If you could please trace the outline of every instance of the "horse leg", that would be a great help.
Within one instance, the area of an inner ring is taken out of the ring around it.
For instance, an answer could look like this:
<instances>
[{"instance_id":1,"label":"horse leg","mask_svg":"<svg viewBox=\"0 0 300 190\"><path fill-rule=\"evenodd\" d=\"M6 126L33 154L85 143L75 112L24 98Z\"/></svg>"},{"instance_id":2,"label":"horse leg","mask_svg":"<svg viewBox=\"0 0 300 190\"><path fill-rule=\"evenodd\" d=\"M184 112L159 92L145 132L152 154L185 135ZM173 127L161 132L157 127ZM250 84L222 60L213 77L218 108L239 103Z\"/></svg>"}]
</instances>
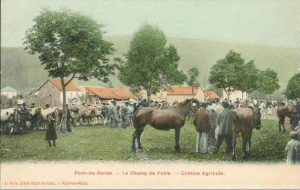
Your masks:
<instances>
[{"instance_id":1,"label":"horse leg","mask_svg":"<svg viewBox=\"0 0 300 190\"><path fill-rule=\"evenodd\" d=\"M136 150L136 145L137 133L137 129L136 129L133 134L132 137L132 151L135 152Z\"/></svg>"},{"instance_id":2,"label":"horse leg","mask_svg":"<svg viewBox=\"0 0 300 190\"><path fill-rule=\"evenodd\" d=\"M231 153L232 153L232 148L233 150L232 146L233 148L232 141L232 135L227 135L226 134L225 139L227 145L226 150L226 154Z\"/></svg>"},{"instance_id":3,"label":"horse leg","mask_svg":"<svg viewBox=\"0 0 300 190\"><path fill-rule=\"evenodd\" d=\"M175 150L178 152L180 152L179 137L180 139L180 127L176 127L178 128L175 128Z\"/></svg>"},{"instance_id":4,"label":"horse leg","mask_svg":"<svg viewBox=\"0 0 300 190\"><path fill-rule=\"evenodd\" d=\"M137 137L138 149L142 150L142 146L140 140L141 135L144 129L144 126L142 127L138 130Z\"/></svg>"},{"instance_id":5,"label":"horse leg","mask_svg":"<svg viewBox=\"0 0 300 190\"><path fill-rule=\"evenodd\" d=\"M201 136L201 132L197 132L196 145L196 153L200 152L199 151L199 148Z\"/></svg>"},{"instance_id":6,"label":"horse leg","mask_svg":"<svg viewBox=\"0 0 300 190\"><path fill-rule=\"evenodd\" d=\"M246 160L247 160L248 156L246 155L248 155L247 151L247 147L248 141L246 138L241 138L243 139L242 142L243 140L242 144L243 154L243 159Z\"/></svg>"},{"instance_id":7,"label":"horse leg","mask_svg":"<svg viewBox=\"0 0 300 190\"><path fill-rule=\"evenodd\" d=\"M283 133L286 132L285 125L285 120L283 118L282 124L283 132L282 130Z\"/></svg>"},{"instance_id":8,"label":"horse leg","mask_svg":"<svg viewBox=\"0 0 300 190\"><path fill-rule=\"evenodd\" d=\"M236 144L237 132L237 128L235 127L233 127L233 131L231 132L233 132L232 137L232 160L235 161L236 159Z\"/></svg>"}]
</instances>

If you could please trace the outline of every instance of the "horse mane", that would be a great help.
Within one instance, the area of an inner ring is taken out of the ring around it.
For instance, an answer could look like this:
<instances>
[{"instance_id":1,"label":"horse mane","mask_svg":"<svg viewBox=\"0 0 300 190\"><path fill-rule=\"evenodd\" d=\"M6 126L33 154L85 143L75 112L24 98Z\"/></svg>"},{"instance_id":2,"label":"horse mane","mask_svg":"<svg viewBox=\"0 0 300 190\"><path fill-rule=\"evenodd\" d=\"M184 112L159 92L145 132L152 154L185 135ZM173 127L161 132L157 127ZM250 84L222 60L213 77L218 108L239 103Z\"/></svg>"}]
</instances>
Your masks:
<instances>
[{"instance_id":1,"label":"horse mane","mask_svg":"<svg viewBox=\"0 0 300 190\"><path fill-rule=\"evenodd\" d=\"M183 107L190 103L192 100L193 99L188 99L184 100L184 101L177 104L177 107Z\"/></svg>"}]
</instances>

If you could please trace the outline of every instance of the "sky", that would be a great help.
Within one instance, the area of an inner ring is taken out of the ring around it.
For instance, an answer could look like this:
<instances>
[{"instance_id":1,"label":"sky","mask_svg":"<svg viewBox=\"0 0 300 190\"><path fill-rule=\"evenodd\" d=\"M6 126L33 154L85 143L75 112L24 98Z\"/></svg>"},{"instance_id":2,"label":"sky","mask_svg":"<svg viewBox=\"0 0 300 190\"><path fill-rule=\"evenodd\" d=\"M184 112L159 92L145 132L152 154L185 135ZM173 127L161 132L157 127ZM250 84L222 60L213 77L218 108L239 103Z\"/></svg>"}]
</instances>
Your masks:
<instances>
[{"instance_id":1,"label":"sky","mask_svg":"<svg viewBox=\"0 0 300 190\"><path fill-rule=\"evenodd\" d=\"M167 37L176 37L228 42L257 45L264 45L282 47L300 47L300 0L191 0L128 0L1 0L1 46L6 46L11 47L22 46L25 31L33 25L33 18L37 16L43 8L48 8L52 10L66 9L78 12L95 19L100 23L105 25L104 29L107 36L131 36L144 24L150 24L156 26L164 32Z\"/></svg>"}]
</instances>

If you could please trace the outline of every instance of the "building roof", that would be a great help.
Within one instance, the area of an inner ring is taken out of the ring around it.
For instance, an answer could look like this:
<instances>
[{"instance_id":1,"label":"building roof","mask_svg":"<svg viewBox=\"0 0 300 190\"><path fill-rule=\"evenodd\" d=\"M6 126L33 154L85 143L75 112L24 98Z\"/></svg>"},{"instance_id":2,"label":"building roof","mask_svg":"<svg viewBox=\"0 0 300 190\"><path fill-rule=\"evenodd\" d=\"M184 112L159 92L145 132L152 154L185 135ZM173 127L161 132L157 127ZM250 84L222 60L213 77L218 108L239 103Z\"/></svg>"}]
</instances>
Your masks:
<instances>
[{"instance_id":1,"label":"building roof","mask_svg":"<svg viewBox=\"0 0 300 190\"><path fill-rule=\"evenodd\" d=\"M13 88L9 86L7 86L3 88L2 87L1 92L16 92L18 91Z\"/></svg>"},{"instance_id":2,"label":"building roof","mask_svg":"<svg viewBox=\"0 0 300 190\"><path fill-rule=\"evenodd\" d=\"M43 85L48 81L49 81L60 91L62 91L62 87L60 79L49 79L41 86L45 86ZM66 91L81 91L75 82L71 81L66 87ZM66 84L68 80L67 79L63 82Z\"/></svg>"},{"instance_id":3,"label":"building roof","mask_svg":"<svg viewBox=\"0 0 300 190\"><path fill-rule=\"evenodd\" d=\"M102 99L114 99L121 100L135 98L135 96L126 89L122 88L100 88L90 87L86 87L86 91L91 93L101 98Z\"/></svg>"},{"instance_id":4,"label":"building roof","mask_svg":"<svg viewBox=\"0 0 300 190\"><path fill-rule=\"evenodd\" d=\"M193 87L170 87L167 91L167 95L195 95L198 93L198 89L197 87L191 88Z\"/></svg>"},{"instance_id":5,"label":"building roof","mask_svg":"<svg viewBox=\"0 0 300 190\"><path fill-rule=\"evenodd\" d=\"M210 90L206 90L205 93L208 97L208 98L212 100L219 99L221 98L215 93L215 92Z\"/></svg>"}]
</instances>

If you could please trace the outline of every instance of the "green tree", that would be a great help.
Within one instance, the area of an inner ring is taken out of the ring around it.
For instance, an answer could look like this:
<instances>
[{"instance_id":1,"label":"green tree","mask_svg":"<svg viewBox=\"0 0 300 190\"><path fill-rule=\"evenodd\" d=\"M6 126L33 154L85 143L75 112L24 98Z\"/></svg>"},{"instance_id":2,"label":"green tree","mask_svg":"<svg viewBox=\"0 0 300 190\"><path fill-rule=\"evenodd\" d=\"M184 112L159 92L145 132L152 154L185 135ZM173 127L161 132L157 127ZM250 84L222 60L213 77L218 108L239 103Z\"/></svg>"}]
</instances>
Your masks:
<instances>
[{"instance_id":1,"label":"green tree","mask_svg":"<svg viewBox=\"0 0 300 190\"><path fill-rule=\"evenodd\" d=\"M40 15L34 18L34 24L31 28L27 30L24 43L30 54L38 53L41 63L48 72L49 77L60 78L62 87L63 97L63 120L61 129L62 133L66 131L66 87L75 77L79 79L87 80L92 76L103 82L108 82L108 75L112 73L113 69L113 66L109 64L109 60L106 56L113 53L112 43L102 40L103 33L101 25L91 18L69 11L51 11L46 9L41 11Z\"/></svg>"},{"instance_id":2,"label":"green tree","mask_svg":"<svg viewBox=\"0 0 300 190\"><path fill-rule=\"evenodd\" d=\"M200 85L200 83L198 79L200 73L198 69L195 67L192 68L187 71L187 79L186 83L187 85L192 87L192 93L194 96L194 87L199 87Z\"/></svg>"},{"instance_id":3,"label":"green tree","mask_svg":"<svg viewBox=\"0 0 300 190\"><path fill-rule=\"evenodd\" d=\"M258 88L258 82L257 78L258 76L259 70L255 67L254 60L251 60L243 66L241 72L240 70L240 74L242 77L239 82L239 90L243 91L242 92L243 95L244 93L245 92L250 93L254 91Z\"/></svg>"},{"instance_id":4,"label":"green tree","mask_svg":"<svg viewBox=\"0 0 300 190\"><path fill-rule=\"evenodd\" d=\"M273 70L268 68L267 70L261 71L258 72L258 79L257 77L258 83L258 88L257 86L258 91L262 92L266 94L271 94L276 90L280 88L280 87L278 83L279 79L278 81L277 73Z\"/></svg>"},{"instance_id":5,"label":"green tree","mask_svg":"<svg viewBox=\"0 0 300 190\"><path fill-rule=\"evenodd\" d=\"M200 85L200 83L198 79L200 73L198 69L195 67L192 68L187 71L187 82L186 80L187 85L196 87Z\"/></svg>"},{"instance_id":6,"label":"green tree","mask_svg":"<svg viewBox=\"0 0 300 190\"><path fill-rule=\"evenodd\" d=\"M186 76L183 72L178 70L178 62L180 58L177 53L176 48L172 45L167 46L167 41L164 33L157 28L155 28L149 25L144 25L139 31L135 33L130 45L129 49L126 55L126 61L119 59L116 60L120 63L119 69L119 78L121 82L125 85L129 86L133 91L146 90L148 100L150 100L151 94L155 94L161 90L175 84L182 84L186 80Z\"/></svg>"},{"instance_id":7,"label":"green tree","mask_svg":"<svg viewBox=\"0 0 300 190\"><path fill-rule=\"evenodd\" d=\"M285 92L286 97L290 99L295 99L300 98L300 73L293 75L289 80Z\"/></svg>"},{"instance_id":8,"label":"green tree","mask_svg":"<svg viewBox=\"0 0 300 190\"><path fill-rule=\"evenodd\" d=\"M209 82L218 88L222 88L225 92L226 93L228 98L229 98L232 91L237 90L240 88L240 82L243 77L243 76L240 71L243 71L244 63L244 59L240 56L242 55L231 50L226 55L224 59L222 59L218 60L216 64L212 66L211 70L210 71Z\"/></svg>"}]
</instances>

